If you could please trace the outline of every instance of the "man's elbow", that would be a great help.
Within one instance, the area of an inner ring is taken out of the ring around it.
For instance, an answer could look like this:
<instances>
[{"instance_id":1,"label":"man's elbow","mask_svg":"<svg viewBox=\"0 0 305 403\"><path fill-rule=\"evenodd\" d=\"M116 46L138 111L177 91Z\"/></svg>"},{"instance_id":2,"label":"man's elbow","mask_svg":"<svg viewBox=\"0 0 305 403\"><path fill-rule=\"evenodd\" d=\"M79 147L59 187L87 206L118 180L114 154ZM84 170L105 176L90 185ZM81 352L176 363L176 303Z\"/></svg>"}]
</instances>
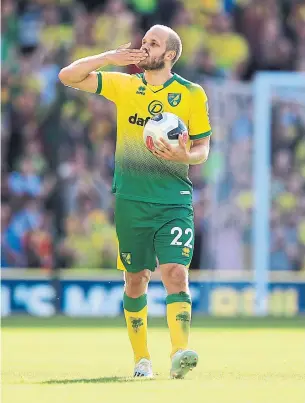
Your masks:
<instances>
[{"instance_id":1,"label":"man's elbow","mask_svg":"<svg viewBox=\"0 0 305 403\"><path fill-rule=\"evenodd\" d=\"M199 164L203 164L204 163L208 160L209 154L209 148L207 147L205 147L203 153L202 152Z\"/></svg>"},{"instance_id":2,"label":"man's elbow","mask_svg":"<svg viewBox=\"0 0 305 403\"><path fill-rule=\"evenodd\" d=\"M197 157L192 158L190 164L191 165L199 165L205 163L208 159L208 152L207 154L201 155Z\"/></svg>"},{"instance_id":3,"label":"man's elbow","mask_svg":"<svg viewBox=\"0 0 305 403\"><path fill-rule=\"evenodd\" d=\"M200 162L200 164L202 164L206 162L207 162L208 158L208 155L204 157Z\"/></svg>"},{"instance_id":4,"label":"man's elbow","mask_svg":"<svg viewBox=\"0 0 305 403\"><path fill-rule=\"evenodd\" d=\"M208 156L205 156L203 157L199 160L198 160L197 164L199 165L204 163L208 160Z\"/></svg>"},{"instance_id":5,"label":"man's elbow","mask_svg":"<svg viewBox=\"0 0 305 403\"><path fill-rule=\"evenodd\" d=\"M71 81L69 79L69 75L70 75L69 71L67 67L66 67L62 69L61 69L58 75L58 77L62 84L67 85L71 84Z\"/></svg>"}]
</instances>

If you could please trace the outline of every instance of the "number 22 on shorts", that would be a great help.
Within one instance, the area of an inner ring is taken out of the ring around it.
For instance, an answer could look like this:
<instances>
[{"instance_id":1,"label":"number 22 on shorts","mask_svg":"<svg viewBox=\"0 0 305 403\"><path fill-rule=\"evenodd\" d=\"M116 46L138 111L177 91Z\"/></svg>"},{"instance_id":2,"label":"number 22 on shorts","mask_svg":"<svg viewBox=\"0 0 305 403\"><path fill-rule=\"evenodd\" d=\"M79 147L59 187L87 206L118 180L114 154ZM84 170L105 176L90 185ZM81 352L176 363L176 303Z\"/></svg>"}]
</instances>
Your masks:
<instances>
[{"instance_id":1,"label":"number 22 on shorts","mask_svg":"<svg viewBox=\"0 0 305 403\"><path fill-rule=\"evenodd\" d=\"M178 240L182 237L183 231L180 227L173 227L171 230L171 235L175 235L177 232L177 234L172 241L170 245L179 246L183 245L182 244L182 242ZM192 249L192 245L191 243L193 239L193 231L191 228L187 228L184 233L186 234L184 235L190 235L188 240L185 242L184 246L189 248Z\"/></svg>"}]
</instances>

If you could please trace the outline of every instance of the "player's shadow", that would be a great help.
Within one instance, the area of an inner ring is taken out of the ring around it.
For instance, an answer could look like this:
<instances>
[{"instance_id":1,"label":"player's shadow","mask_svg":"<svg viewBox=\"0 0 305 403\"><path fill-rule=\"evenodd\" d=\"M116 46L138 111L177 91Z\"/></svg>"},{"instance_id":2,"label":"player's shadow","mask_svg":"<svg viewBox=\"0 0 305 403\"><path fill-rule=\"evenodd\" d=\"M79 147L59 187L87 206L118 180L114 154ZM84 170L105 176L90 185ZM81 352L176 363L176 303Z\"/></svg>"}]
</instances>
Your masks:
<instances>
[{"instance_id":1,"label":"player's shadow","mask_svg":"<svg viewBox=\"0 0 305 403\"><path fill-rule=\"evenodd\" d=\"M103 377L95 378L65 379L53 379L41 382L43 384L70 384L83 383L87 384L92 383L118 383L135 382L139 380L143 380L147 381L149 379L137 378L119 377L113 376L115 377Z\"/></svg>"}]
</instances>

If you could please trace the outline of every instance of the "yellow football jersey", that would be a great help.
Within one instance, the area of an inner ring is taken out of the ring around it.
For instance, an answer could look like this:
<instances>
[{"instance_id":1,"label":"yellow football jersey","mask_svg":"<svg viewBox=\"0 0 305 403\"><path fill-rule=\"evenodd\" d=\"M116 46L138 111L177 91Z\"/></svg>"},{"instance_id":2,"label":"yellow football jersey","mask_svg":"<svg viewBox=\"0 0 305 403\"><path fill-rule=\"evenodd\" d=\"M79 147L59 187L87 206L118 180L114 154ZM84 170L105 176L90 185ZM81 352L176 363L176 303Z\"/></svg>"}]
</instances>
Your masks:
<instances>
[{"instance_id":1,"label":"yellow football jersey","mask_svg":"<svg viewBox=\"0 0 305 403\"><path fill-rule=\"evenodd\" d=\"M208 114L207 96L201 86L184 79L176 74L163 85L157 87L147 84L143 74L130 75L117 72L98 72L97 93L114 102L117 107L117 140L115 164L115 172L113 184L113 191L117 197L154 203L171 204L190 204L192 200L192 184L188 176L189 165L172 162L157 158L146 148L143 139L143 129L148 120L153 116L162 112L170 112L180 117L188 127L190 139L195 140L212 135Z\"/></svg>"}]
</instances>

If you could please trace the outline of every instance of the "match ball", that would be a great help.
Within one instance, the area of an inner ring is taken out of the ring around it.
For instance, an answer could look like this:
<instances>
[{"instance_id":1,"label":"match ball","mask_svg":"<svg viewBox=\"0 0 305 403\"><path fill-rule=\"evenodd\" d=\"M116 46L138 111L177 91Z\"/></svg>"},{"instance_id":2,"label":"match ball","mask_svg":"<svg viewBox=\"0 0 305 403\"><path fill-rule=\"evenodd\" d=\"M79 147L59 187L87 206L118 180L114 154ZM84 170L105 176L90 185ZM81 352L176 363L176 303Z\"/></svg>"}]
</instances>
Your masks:
<instances>
[{"instance_id":1,"label":"match ball","mask_svg":"<svg viewBox=\"0 0 305 403\"><path fill-rule=\"evenodd\" d=\"M154 146L157 148L156 141L162 138L168 142L171 146L176 147L179 145L179 135L182 134L184 143L187 142L189 137L187 127L183 121L179 117L174 114L168 112L164 112L156 115L151 118L147 123L144 128L143 136L144 142L146 146L149 150L152 150Z\"/></svg>"}]
</instances>

